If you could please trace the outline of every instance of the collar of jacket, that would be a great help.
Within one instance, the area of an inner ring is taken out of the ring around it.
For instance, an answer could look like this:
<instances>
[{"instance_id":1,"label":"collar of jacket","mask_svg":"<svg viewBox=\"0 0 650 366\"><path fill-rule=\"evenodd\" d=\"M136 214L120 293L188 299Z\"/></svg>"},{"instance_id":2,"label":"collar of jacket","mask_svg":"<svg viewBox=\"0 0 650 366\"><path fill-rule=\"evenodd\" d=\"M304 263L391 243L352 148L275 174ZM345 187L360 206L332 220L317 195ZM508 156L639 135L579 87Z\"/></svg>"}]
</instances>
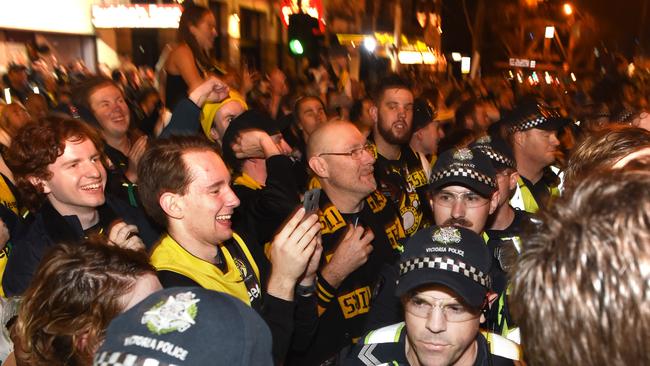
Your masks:
<instances>
[{"instance_id":1,"label":"collar of jacket","mask_svg":"<svg viewBox=\"0 0 650 366\"><path fill-rule=\"evenodd\" d=\"M77 216L74 215L62 216L47 200L38 211L37 215L41 217L43 221L46 234L55 242L74 242L79 240L84 237L84 231ZM103 229L108 229L110 224L117 220L118 217L110 206L107 197L105 203L97 208L99 216L99 224Z\"/></svg>"}]
</instances>

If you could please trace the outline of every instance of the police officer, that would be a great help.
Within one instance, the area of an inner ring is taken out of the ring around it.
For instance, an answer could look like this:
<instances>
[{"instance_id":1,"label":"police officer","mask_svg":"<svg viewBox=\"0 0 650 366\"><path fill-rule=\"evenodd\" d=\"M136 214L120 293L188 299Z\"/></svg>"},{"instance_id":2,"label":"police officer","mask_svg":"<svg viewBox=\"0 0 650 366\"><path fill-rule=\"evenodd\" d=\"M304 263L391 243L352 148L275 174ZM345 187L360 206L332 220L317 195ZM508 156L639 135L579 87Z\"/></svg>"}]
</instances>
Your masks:
<instances>
[{"instance_id":1,"label":"police officer","mask_svg":"<svg viewBox=\"0 0 650 366\"><path fill-rule=\"evenodd\" d=\"M549 107L541 101L532 99L521 102L504 120L503 131L512 147L519 175L516 191L511 201L513 207L534 213L542 207L546 207L551 197L559 196L560 177L558 175L559 169L552 167L559 153L560 142L556 133L568 121L561 117L557 110Z\"/></svg>"},{"instance_id":2,"label":"police officer","mask_svg":"<svg viewBox=\"0 0 650 366\"><path fill-rule=\"evenodd\" d=\"M512 365L512 359L519 359L518 347L501 337L479 332L479 324L486 319L483 312L495 297L488 292L491 280L489 274L492 262L488 249L480 236L465 228L437 226L421 230L409 239L400 260L400 271L396 294L401 300L404 310L404 322L399 323L371 331L355 346L343 364L348 365ZM496 342L508 344L511 348L493 347ZM499 348L502 354L492 354L495 348Z\"/></svg>"}]
</instances>

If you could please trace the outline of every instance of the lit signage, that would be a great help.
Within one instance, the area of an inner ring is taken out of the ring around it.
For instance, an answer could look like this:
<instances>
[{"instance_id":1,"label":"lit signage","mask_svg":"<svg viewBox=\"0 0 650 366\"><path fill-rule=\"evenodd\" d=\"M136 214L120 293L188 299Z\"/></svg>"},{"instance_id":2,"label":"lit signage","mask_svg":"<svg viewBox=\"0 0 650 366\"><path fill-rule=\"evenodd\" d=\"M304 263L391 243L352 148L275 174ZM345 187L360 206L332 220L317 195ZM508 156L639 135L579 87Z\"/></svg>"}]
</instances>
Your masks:
<instances>
[{"instance_id":1,"label":"lit signage","mask_svg":"<svg viewBox=\"0 0 650 366\"><path fill-rule=\"evenodd\" d=\"M536 61L534 60L524 59L510 58L509 61L509 65L513 67L530 68L535 68L536 66Z\"/></svg>"},{"instance_id":2,"label":"lit signage","mask_svg":"<svg viewBox=\"0 0 650 366\"><path fill-rule=\"evenodd\" d=\"M128 5L92 5L92 23L97 28L177 28L182 14L182 7L177 4L167 4L163 5L149 4L132 4Z\"/></svg>"},{"instance_id":3,"label":"lit signage","mask_svg":"<svg viewBox=\"0 0 650 366\"><path fill-rule=\"evenodd\" d=\"M325 27L324 19L322 18L323 14L323 6L321 0L302 0L302 12L309 15L314 18L318 19L320 31L324 33ZM287 27L289 23L289 15L295 14L299 12L299 8L298 4L299 0L282 0L281 8L280 9L281 13L281 17L283 24Z\"/></svg>"}]
</instances>

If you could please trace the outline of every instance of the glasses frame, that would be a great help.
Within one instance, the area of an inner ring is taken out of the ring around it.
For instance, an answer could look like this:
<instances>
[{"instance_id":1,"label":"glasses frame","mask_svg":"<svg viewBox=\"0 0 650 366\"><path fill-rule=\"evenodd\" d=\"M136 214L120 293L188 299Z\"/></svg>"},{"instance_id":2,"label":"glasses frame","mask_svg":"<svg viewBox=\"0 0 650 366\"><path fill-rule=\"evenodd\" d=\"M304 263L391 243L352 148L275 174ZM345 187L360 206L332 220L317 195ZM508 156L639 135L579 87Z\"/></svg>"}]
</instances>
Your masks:
<instances>
[{"instance_id":1,"label":"glasses frame","mask_svg":"<svg viewBox=\"0 0 650 366\"><path fill-rule=\"evenodd\" d=\"M432 298L433 302L428 301L428 299L419 297L418 295L411 296L405 301L404 306L405 311L421 319L428 319L432 316L433 312L436 308L440 308L446 321L452 323L456 323L465 322L480 317L481 313L481 309L473 309L465 305L457 299L453 298L444 299ZM417 310L413 308L413 301L418 298L427 304L430 308L426 310L426 314L422 312L424 309ZM451 311L451 306L461 306L464 312L454 315Z\"/></svg>"},{"instance_id":2,"label":"glasses frame","mask_svg":"<svg viewBox=\"0 0 650 366\"><path fill-rule=\"evenodd\" d=\"M360 160L364 151L374 158L376 158L376 151L374 145L370 143L367 143L362 146L352 149L348 152L327 152L321 153L317 155L318 157L325 156L346 156L350 157L354 160Z\"/></svg>"},{"instance_id":3,"label":"glasses frame","mask_svg":"<svg viewBox=\"0 0 650 366\"><path fill-rule=\"evenodd\" d=\"M491 199L483 196L475 192L470 192L458 193L440 190L433 193L432 200L434 203L444 207L450 208L454 206L456 202L460 200L462 204L466 207L471 208L477 208L482 207L490 203ZM441 194L450 195L454 197L453 203L443 202L439 201L438 198ZM477 204L469 204L469 203L466 197L471 195L479 197L484 201Z\"/></svg>"}]
</instances>

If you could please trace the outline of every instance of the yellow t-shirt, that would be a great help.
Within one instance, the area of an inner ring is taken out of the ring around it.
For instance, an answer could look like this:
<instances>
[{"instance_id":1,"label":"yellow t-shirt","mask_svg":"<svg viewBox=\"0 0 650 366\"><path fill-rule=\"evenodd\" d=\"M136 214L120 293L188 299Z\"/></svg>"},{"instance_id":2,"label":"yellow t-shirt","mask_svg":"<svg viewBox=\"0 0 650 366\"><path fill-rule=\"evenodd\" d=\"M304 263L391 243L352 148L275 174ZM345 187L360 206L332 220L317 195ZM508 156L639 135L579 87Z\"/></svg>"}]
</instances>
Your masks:
<instances>
[{"instance_id":1,"label":"yellow t-shirt","mask_svg":"<svg viewBox=\"0 0 650 366\"><path fill-rule=\"evenodd\" d=\"M237 234L233 233L233 238L253 268L254 274L247 273L246 266L238 259L233 257L229 250L225 246L221 247L228 268L228 272L222 272L218 267L191 254L167 234L154 248L150 259L153 266L158 270L165 270L175 272L191 279L204 288L226 293L238 298L250 306L252 301L261 297L261 289L259 288L249 291L244 280L248 276L256 276L259 284L259 270L247 247L243 241Z\"/></svg>"}]
</instances>

